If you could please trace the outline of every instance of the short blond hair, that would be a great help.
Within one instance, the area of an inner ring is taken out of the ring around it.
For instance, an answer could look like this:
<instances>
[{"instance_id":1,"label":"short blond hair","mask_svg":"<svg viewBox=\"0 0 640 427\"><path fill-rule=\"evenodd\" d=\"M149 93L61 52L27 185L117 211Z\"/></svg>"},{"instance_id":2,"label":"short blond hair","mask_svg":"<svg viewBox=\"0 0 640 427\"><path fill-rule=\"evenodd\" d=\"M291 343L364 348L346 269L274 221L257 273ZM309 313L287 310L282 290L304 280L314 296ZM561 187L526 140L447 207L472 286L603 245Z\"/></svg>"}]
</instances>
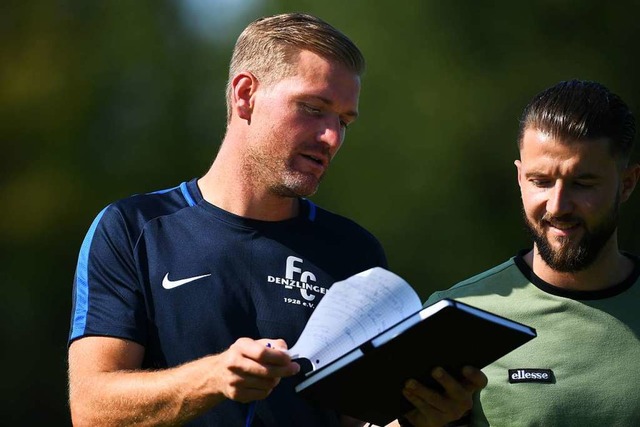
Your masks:
<instances>
[{"instance_id":1,"label":"short blond hair","mask_svg":"<svg viewBox=\"0 0 640 427\"><path fill-rule=\"evenodd\" d=\"M334 60L342 64L359 76L364 73L365 61L361 51L346 35L318 17L301 13L288 13L259 18L248 25L237 39L230 62L226 94L227 110L227 122L231 117L232 80L240 71L248 71L254 74L262 83L271 84L289 75L292 71L300 51L308 50L328 59Z\"/></svg>"}]
</instances>

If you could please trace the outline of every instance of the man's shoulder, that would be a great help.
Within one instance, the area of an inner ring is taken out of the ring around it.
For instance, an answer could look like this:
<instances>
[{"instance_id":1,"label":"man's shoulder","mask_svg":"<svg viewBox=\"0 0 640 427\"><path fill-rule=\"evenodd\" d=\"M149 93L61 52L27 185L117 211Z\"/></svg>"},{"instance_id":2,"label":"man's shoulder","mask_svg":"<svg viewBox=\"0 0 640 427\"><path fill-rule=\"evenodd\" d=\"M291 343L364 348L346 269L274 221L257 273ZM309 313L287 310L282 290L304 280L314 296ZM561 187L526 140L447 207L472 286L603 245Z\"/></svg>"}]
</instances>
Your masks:
<instances>
[{"instance_id":1,"label":"man's shoulder","mask_svg":"<svg viewBox=\"0 0 640 427\"><path fill-rule=\"evenodd\" d=\"M426 303L427 305L437 301L443 298L452 298L454 299L475 296L492 295L499 292L505 287L512 287L521 282L524 284L527 280L520 270L515 262L515 256L502 263L480 273L472 276L457 283L448 289L434 292L429 298Z\"/></svg>"},{"instance_id":2,"label":"man's shoulder","mask_svg":"<svg viewBox=\"0 0 640 427\"><path fill-rule=\"evenodd\" d=\"M178 210L197 203L197 197L194 193L190 182L184 182L179 185L164 189L149 192L134 194L116 201L111 204L115 209L119 209L126 212L145 212L149 214L168 212Z\"/></svg>"},{"instance_id":3,"label":"man's shoulder","mask_svg":"<svg viewBox=\"0 0 640 427\"><path fill-rule=\"evenodd\" d=\"M488 281L494 281L499 280L506 274L517 268L514 258L510 258L502 263L480 273L463 280L454 285L452 289L462 288L476 286Z\"/></svg>"},{"instance_id":4,"label":"man's shoulder","mask_svg":"<svg viewBox=\"0 0 640 427\"><path fill-rule=\"evenodd\" d=\"M106 206L97 216L95 221L99 222L101 226L111 227L117 224L124 225L130 233L136 234L150 221L156 218L172 214L187 207L195 205L198 198L191 188L191 182L185 182L177 186L161 190L144 193L134 194L115 201Z\"/></svg>"}]
</instances>

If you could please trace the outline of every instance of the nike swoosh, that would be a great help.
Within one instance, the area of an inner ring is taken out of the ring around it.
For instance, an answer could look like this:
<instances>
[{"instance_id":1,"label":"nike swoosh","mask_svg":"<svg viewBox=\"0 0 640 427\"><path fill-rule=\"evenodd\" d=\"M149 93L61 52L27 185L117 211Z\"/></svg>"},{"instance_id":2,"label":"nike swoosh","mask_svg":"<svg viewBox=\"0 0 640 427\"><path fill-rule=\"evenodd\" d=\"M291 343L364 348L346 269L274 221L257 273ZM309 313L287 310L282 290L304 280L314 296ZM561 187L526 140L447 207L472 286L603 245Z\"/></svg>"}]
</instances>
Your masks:
<instances>
[{"instance_id":1,"label":"nike swoosh","mask_svg":"<svg viewBox=\"0 0 640 427\"><path fill-rule=\"evenodd\" d=\"M168 289L172 289L188 283L202 278L210 276L212 274L207 274L173 281L169 279L169 273L167 273L163 279L162 284L163 288Z\"/></svg>"}]
</instances>

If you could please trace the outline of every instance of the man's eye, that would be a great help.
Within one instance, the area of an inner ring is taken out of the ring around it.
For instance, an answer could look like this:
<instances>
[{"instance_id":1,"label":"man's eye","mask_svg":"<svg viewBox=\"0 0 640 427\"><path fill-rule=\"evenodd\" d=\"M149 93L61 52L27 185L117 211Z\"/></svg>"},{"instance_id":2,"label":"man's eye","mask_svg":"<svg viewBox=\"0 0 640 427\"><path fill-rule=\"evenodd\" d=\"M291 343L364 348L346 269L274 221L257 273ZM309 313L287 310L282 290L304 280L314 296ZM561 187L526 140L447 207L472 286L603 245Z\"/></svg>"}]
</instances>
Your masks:
<instances>
[{"instance_id":1,"label":"man's eye","mask_svg":"<svg viewBox=\"0 0 640 427\"><path fill-rule=\"evenodd\" d=\"M595 184L592 182L582 182L578 181L573 183L574 186L580 188L590 188L594 187Z\"/></svg>"},{"instance_id":2,"label":"man's eye","mask_svg":"<svg viewBox=\"0 0 640 427\"><path fill-rule=\"evenodd\" d=\"M315 115L317 115L321 113L321 110L310 105L306 104L302 104L302 108L308 113Z\"/></svg>"},{"instance_id":3,"label":"man's eye","mask_svg":"<svg viewBox=\"0 0 640 427\"><path fill-rule=\"evenodd\" d=\"M542 188L548 187L550 185L551 181L539 179L531 179L530 181L534 186Z\"/></svg>"}]
</instances>

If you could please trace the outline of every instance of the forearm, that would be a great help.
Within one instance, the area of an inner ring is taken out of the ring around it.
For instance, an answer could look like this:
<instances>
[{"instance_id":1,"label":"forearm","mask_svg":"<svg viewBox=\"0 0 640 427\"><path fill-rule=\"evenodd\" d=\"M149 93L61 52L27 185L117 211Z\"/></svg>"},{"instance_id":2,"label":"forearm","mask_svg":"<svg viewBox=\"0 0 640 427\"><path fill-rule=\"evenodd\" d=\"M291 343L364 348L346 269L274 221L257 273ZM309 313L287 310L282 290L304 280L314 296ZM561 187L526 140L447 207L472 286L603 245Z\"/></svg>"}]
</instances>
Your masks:
<instances>
[{"instance_id":1,"label":"forearm","mask_svg":"<svg viewBox=\"0 0 640 427\"><path fill-rule=\"evenodd\" d=\"M225 397L211 378L201 374L207 370L203 365L212 364L208 357L171 369L159 371L124 371L102 372L76 379L70 372L70 404L74 426L148 426L159 426L183 424L223 401Z\"/></svg>"}]
</instances>

